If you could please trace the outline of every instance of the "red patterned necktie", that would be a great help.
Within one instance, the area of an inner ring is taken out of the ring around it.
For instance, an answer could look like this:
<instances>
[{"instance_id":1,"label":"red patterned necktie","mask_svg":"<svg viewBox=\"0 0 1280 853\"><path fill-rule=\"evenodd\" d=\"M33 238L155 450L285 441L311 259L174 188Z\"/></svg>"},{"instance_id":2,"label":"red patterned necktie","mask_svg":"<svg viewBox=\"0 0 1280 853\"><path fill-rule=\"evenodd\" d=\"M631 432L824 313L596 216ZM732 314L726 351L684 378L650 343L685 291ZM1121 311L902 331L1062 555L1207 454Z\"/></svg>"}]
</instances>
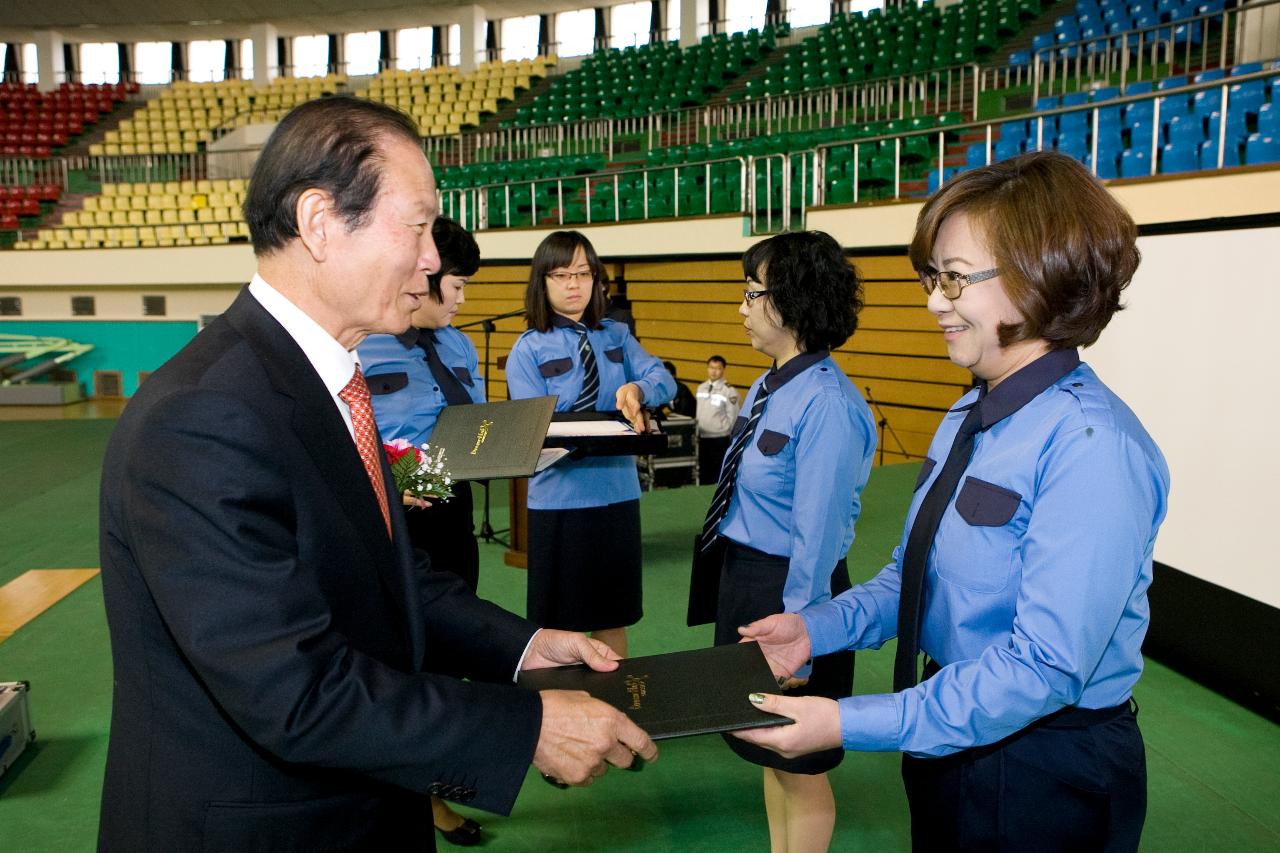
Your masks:
<instances>
[{"instance_id":1,"label":"red patterned necktie","mask_svg":"<svg viewBox=\"0 0 1280 853\"><path fill-rule=\"evenodd\" d=\"M370 400L370 392L358 365L351 379L338 395L349 406L356 446L376 496L389 536L391 532L390 516L381 463L381 450Z\"/></svg>"}]
</instances>

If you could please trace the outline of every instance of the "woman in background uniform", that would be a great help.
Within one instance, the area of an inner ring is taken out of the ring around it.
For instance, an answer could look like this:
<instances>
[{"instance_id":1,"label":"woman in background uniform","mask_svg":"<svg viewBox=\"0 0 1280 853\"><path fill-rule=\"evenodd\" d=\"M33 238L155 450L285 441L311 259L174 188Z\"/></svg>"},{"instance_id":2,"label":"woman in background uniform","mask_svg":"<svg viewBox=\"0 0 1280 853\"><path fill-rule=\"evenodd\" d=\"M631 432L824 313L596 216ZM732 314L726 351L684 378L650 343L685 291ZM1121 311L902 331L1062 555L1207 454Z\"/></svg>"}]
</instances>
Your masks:
<instances>
[{"instance_id":1,"label":"woman in background uniform","mask_svg":"<svg viewBox=\"0 0 1280 853\"><path fill-rule=\"evenodd\" d=\"M835 240L821 232L783 233L753 246L742 258L747 287L739 310L753 348L773 359L773 367L753 383L735 426L699 547L714 548L717 536L725 538L715 637L716 645L739 642L738 627L777 612L794 613L850 588L846 560L876 444L876 426L866 402L829 354L853 335L862 303L859 278ZM725 741L742 757L763 767L764 795L773 853L825 851L831 843L836 806L826 773L840 763L844 753L837 748L791 760L729 736ZM853 654L842 652L818 658L784 685L796 696L844 697L852 691Z\"/></svg>"},{"instance_id":2,"label":"woman in background uniform","mask_svg":"<svg viewBox=\"0 0 1280 853\"><path fill-rule=\"evenodd\" d=\"M527 617L544 626L589 631L625 658L627 654L626 628L642 616L639 484L634 456L590 456L561 461L530 478L528 494L529 539ZM639 429L643 429L642 407L657 407L673 398L676 383L658 359L644 351L625 325L604 318L604 269L589 241L578 232L562 231L551 233L535 250L525 304L529 328L516 342L505 365L510 398L517 399L555 395L557 412L619 411Z\"/></svg>"}]
</instances>

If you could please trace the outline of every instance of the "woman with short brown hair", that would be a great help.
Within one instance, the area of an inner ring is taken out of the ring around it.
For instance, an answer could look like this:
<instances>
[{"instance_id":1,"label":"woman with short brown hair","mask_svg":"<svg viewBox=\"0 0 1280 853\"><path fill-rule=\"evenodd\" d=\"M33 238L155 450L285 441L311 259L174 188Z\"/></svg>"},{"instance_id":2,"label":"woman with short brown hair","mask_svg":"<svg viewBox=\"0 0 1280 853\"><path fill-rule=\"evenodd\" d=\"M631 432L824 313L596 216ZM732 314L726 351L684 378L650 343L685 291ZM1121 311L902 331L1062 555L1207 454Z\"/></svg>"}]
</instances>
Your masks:
<instances>
[{"instance_id":1,"label":"woman with short brown hair","mask_svg":"<svg viewBox=\"0 0 1280 853\"><path fill-rule=\"evenodd\" d=\"M978 384L944 417L922 466L900 545L878 576L825 604L757 621L741 632L761 642L779 675L792 672L813 655L880 645L897 636L894 693L833 699L753 695L752 702L797 720L796 725L745 733L747 739L790 756L841 745L847 750L901 751L915 849L1054 850L1137 850L1146 811L1145 753L1131 694L1142 670L1155 536L1166 512L1169 475L1162 454L1131 410L1080 359L1075 347L1094 342L1113 314L1138 262L1135 227L1125 211L1080 164L1060 154L1036 152L960 175L931 198L921 213L910 253L952 362L971 370ZM916 669L919 650L927 654L921 681Z\"/></svg>"}]
</instances>

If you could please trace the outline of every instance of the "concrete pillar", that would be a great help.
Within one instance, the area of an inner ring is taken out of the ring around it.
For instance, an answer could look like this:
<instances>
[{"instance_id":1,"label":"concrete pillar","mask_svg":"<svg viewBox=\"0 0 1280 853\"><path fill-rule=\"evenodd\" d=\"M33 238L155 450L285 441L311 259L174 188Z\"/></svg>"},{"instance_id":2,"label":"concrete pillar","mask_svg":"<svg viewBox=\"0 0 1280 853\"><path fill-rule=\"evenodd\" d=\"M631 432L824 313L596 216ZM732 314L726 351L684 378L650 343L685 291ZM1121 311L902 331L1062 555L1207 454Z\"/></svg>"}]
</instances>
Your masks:
<instances>
[{"instance_id":1,"label":"concrete pillar","mask_svg":"<svg viewBox=\"0 0 1280 853\"><path fill-rule=\"evenodd\" d=\"M272 79L279 75L278 32L274 25L265 22L250 24L250 38L253 44L254 87L268 87Z\"/></svg>"},{"instance_id":2,"label":"concrete pillar","mask_svg":"<svg viewBox=\"0 0 1280 853\"><path fill-rule=\"evenodd\" d=\"M38 75L37 90L47 92L56 90L64 79L65 74L64 49L64 40L60 33L52 30L44 30L35 32L33 40L37 48L37 67Z\"/></svg>"},{"instance_id":3,"label":"concrete pillar","mask_svg":"<svg viewBox=\"0 0 1280 853\"><path fill-rule=\"evenodd\" d=\"M682 48L697 44L702 36L709 32L709 23L710 13L708 0L682 0L681 5L680 37L679 42Z\"/></svg>"},{"instance_id":4,"label":"concrete pillar","mask_svg":"<svg viewBox=\"0 0 1280 853\"><path fill-rule=\"evenodd\" d=\"M474 71L483 59L486 46L485 42L487 17L485 11L481 6L465 6L459 10L460 38L460 67L464 74Z\"/></svg>"}]
</instances>

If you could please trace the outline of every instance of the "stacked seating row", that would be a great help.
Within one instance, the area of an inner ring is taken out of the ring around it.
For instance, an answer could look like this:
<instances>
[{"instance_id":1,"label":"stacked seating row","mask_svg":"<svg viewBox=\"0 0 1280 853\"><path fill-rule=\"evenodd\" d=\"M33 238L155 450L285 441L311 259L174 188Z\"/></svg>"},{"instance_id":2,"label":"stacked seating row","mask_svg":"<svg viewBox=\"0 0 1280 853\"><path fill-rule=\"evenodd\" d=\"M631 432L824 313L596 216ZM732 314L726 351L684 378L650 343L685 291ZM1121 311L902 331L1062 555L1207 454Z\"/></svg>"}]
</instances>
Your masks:
<instances>
[{"instance_id":1,"label":"stacked seating row","mask_svg":"<svg viewBox=\"0 0 1280 853\"><path fill-rule=\"evenodd\" d=\"M19 229L22 217L38 217L43 215L46 206L56 203L63 190L56 184L34 184L32 185L0 185L0 231L15 231Z\"/></svg>"},{"instance_id":2,"label":"stacked seating row","mask_svg":"<svg viewBox=\"0 0 1280 853\"><path fill-rule=\"evenodd\" d=\"M556 64L555 57L538 57L532 59L484 63L468 75L455 67L438 67L420 70L387 70L372 79L359 96L393 105L414 117L423 136L451 135L478 126L485 117L496 113L501 105L514 100L519 92L529 89L533 80L545 77L548 69Z\"/></svg>"},{"instance_id":3,"label":"stacked seating row","mask_svg":"<svg viewBox=\"0 0 1280 853\"><path fill-rule=\"evenodd\" d=\"M753 98L791 93L967 63L991 55L1000 40L1016 35L1025 23L1040 15L1042 0L965 0L941 9L932 4L919 6L905 5L882 11L841 13L790 51L779 65L771 66L762 77L748 82L742 97Z\"/></svg>"},{"instance_id":4,"label":"stacked seating row","mask_svg":"<svg viewBox=\"0 0 1280 853\"><path fill-rule=\"evenodd\" d=\"M208 141L213 128L233 128L256 122L276 121L298 103L345 90L348 81L345 74L311 78L276 78L265 88L256 88L252 81L234 80L205 83L178 81L165 89L132 117L121 121L117 129L107 132L104 141L90 146L91 156L195 153Z\"/></svg>"},{"instance_id":5,"label":"stacked seating row","mask_svg":"<svg viewBox=\"0 0 1280 853\"><path fill-rule=\"evenodd\" d=\"M1158 123L1155 98L1122 105L1108 105L1121 91L1111 86L1037 101L1037 111L1097 103L1097 173L1104 179L1152 175L1151 157L1154 139L1157 154L1156 173L1165 174L1217 168L1219 160L1219 139L1223 137L1222 164L1228 166L1280 162L1280 77L1228 83L1225 129L1222 125L1222 94L1220 89L1201 90L1192 95L1178 94L1160 97ZM1002 124L991 155L998 161L1039 146L1063 151L1091 165L1095 138L1091 109L1051 116L1043 121L1015 121ZM1176 89L1189 83L1184 75L1162 79L1154 88L1149 81L1128 85L1128 95ZM985 144L976 144L968 149L967 166L985 163ZM1220 68L1196 74L1189 82L1199 83L1228 78ZM1232 67L1232 77L1264 70L1258 62Z\"/></svg>"},{"instance_id":6,"label":"stacked seating row","mask_svg":"<svg viewBox=\"0 0 1280 853\"><path fill-rule=\"evenodd\" d=\"M244 179L222 179L141 183L103 184L101 194L85 197L83 210L66 212L60 225L38 230L36 240L15 242L15 249L38 250L42 249L177 246L215 244L247 239L248 233L241 211L246 185Z\"/></svg>"},{"instance_id":7,"label":"stacked seating row","mask_svg":"<svg viewBox=\"0 0 1280 853\"><path fill-rule=\"evenodd\" d=\"M599 51L585 59L580 67L553 81L549 90L518 110L512 125L519 126L575 121L580 119L641 117L653 112L701 105L775 48L777 33L768 26L763 31L705 36L698 44L682 50L676 42L658 42L616 50Z\"/></svg>"},{"instance_id":8,"label":"stacked seating row","mask_svg":"<svg viewBox=\"0 0 1280 853\"><path fill-rule=\"evenodd\" d=\"M3 83L0 87L0 155L47 158L99 120L100 115L110 112L132 92L137 90L136 84L105 86L65 83L52 92L40 92L31 84Z\"/></svg>"}]
</instances>

